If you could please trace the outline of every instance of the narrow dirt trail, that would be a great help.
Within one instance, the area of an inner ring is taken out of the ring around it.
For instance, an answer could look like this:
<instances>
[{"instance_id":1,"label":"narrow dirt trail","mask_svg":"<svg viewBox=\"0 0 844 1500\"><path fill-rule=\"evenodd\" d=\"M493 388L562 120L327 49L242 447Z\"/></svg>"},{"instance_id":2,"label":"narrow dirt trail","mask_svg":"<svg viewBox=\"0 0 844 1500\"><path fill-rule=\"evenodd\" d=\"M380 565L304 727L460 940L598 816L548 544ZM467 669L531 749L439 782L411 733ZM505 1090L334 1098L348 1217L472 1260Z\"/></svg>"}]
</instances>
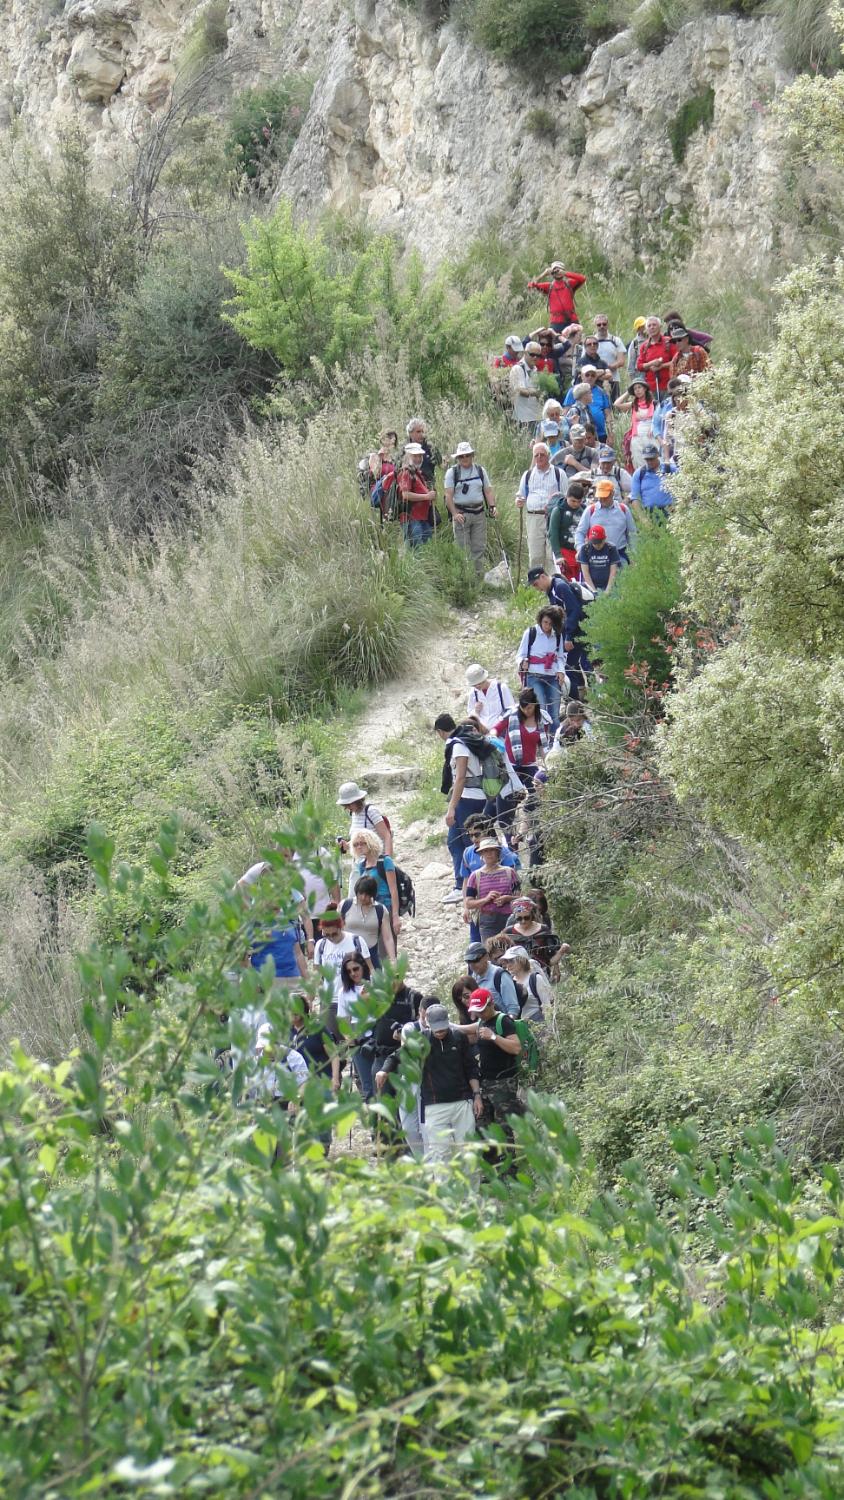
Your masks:
<instances>
[{"instance_id":1,"label":"narrow dirt trail","mask_svg":"<svg viewBox=\"0 0 844 1500\"><path fill-rule=\"evenodd\" d=\"M453 871L446 845L445 798L437 796L432 802L440 808L436 816L414 816L413 803L421 786L432 784L431 763L435 756L437 787L442 763L441 744L431 725L440 712L451 712L457 720L466 712L467 691L463 674L470 663L480 661L493 675L502 676L513 686L517 629L509 649L490 630L490 623L504 613L505 600L486 599L474 610L451 610L445 626L420 641L413 667L400 678L378 690L349 740L345 774L356 777L372 801L382 808L392 824L396 863L413 878L417 901L417 917L404 919L398 949L408 957L408 983L426 993L459 974L468 934L460 905L443 905L442 897L452 889Z\"/></svg>"}]
</instances>

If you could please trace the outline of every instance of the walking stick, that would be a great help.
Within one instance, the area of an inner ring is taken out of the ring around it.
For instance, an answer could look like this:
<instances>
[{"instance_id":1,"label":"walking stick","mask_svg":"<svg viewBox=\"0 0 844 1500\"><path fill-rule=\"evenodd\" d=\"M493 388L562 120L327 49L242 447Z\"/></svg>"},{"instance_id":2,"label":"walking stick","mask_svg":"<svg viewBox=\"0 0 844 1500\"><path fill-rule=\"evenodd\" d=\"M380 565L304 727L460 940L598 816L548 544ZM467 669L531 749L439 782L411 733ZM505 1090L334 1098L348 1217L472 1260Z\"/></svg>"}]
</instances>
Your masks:
<instances>
[{"instance_id":1,"label":"walking stick","mask_svg":"<svg viewBox=\"0 0 844 1500\"><path fill-rule=\"evenodd\" d=\"M515 594L516 588L513 578L497 519L491 517L495 537L500 548L502 561L503 561L512 592Z\"/></svg>"},{"instance_id":2,"label":"walking stick","mask_svg":"<svg viewBox=\"0 0 844 1500\"><path fill-rule=\"evenodd\" d=\"M519 533L517 559L516 577L520 585L521 577L521 561L523 540L524 520L524 507L519 507Z\"/></svg>"}]
</instances>

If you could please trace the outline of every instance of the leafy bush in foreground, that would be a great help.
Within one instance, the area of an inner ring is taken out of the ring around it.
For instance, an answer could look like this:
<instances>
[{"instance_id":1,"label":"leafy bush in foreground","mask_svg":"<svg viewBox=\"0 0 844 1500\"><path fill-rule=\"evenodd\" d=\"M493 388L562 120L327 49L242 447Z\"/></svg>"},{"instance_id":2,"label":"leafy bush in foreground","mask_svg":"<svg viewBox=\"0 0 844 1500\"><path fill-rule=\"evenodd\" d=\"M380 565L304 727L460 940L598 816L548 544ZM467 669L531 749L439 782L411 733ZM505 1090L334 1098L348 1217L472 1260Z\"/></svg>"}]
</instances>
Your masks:
<instances>
[{"instance_id":1,"label":"leafy bush in foreground","mask_svg":"<svg viewBox=\"0 0 844 1500\"><path fill-rule=\"evenodd\" d=\"M693 1138L677 1135L674 1221L660 1216L633 1166L615 1197L598 1198L560 1104L537 1096L518 1130L519 1171L504 1193L494 1181L345 1156L326 1164L314 1136L329 1125L343 1135L359 1111L352 1095L327 1105L315 1080L309 1081L296 1116L248 1100L249 1070L219 1073L213 1052L243 1039L243 1004L277 1005L253 971L238 986L229 975L246 938L243 908L223 896L216 910L195 906L181 930L135 951L91 949L83 958L85 1042L55 1070L18 1054L0 1078L0 1306L2 1310L0 1472L4 1494L21 1496L270 1494L304 1500L346 1492L364 1496L561 1494L639 1500L664 1492L726 1500L795 1496L834 1500L844 1479L842 1327L822 1325L841 1278L844 1186L831 1169L815 1205L802 1205L786 1164L763 1131L748 1136L734 1175L725 1164L695 1163ZM691 1205L718 1200L706 1226L713 1261L692 1267L682 1221ZM113 866L113 845L94 833L88 846L104 897L140 876ZM163 826L151 873L166 886L179 830ZM280 842L305 849L319 834L306 812ZM290 910L289 884L279 857L272 907Z\"/></svg>"}]
</instances>

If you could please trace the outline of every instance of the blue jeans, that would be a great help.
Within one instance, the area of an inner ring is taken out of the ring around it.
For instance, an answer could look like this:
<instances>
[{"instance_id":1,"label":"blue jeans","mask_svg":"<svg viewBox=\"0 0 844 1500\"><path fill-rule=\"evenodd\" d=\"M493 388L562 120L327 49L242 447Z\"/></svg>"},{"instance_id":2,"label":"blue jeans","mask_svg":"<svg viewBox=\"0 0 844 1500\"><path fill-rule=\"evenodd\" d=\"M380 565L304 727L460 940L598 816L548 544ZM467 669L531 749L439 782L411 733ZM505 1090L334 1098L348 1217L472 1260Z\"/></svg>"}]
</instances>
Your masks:
<instances>
[{"instance_id":1,"label":"blue jeans","mask_svg":"<svg viewBox=\"0 0 844 1500\"><path fill-rule=\"evenodd\" d=\"M454 888L459 889L462 885L460 871L464 854L471 841L463 830L464 821L474 813L483 812L483 803L478 799L468 799L464 797L460 799L456 807L454 824L448 828L447 845L452 858L454 871Z\"/></svg>"},{"instance_id":2,"label":"blue jeans","mask_svg":"<svg viewBox=\"0 0 844 1500\"><path fill-rule=\"evenodd\" d=\"M416 547L428 542L432 538L433 528L429 521L412 520L402 524L406 544L411 547Z\"/></svg>"},{"instance_id":3,"label":"blue jeans","mask_svg":"<svg viewBox=\"0 0 844 1500\"><path fill-rule=\"evenodd\" d=\"M555 732L559 722L559 713L561 698L561 690L556 678L539 674L528 673L526 677L526 686L534 689L541 708L545 709L551 719L551 729Z\"/></svg>"},{"instance_id":4,"label":"blue jeans","mask_svg":"<svg viewBox=\"0 0 844 1500\"><path fill-rule=\"evenodd\" d=\"M571 686L571 694L573 698L585 699L588 685L588 678L593 671L591 663L582 644L575 643L566 655L566 666Z\"/></svg>"},{"instance_id":5,"label":"blue jeans","mask_svg":"<svg viewBox=\"0 0 844 1500\"><path fill-rule=\"evenodd\" d=\"M374 1047L370 1051L371 1044L365 1044L364 1048L359 1048L352 1055L352 1067L358 1079L361 1093L366 1101L372 1098L375 1092L374 1076L375 1068L375 1058Z\"/></svg>"}]
</instances>

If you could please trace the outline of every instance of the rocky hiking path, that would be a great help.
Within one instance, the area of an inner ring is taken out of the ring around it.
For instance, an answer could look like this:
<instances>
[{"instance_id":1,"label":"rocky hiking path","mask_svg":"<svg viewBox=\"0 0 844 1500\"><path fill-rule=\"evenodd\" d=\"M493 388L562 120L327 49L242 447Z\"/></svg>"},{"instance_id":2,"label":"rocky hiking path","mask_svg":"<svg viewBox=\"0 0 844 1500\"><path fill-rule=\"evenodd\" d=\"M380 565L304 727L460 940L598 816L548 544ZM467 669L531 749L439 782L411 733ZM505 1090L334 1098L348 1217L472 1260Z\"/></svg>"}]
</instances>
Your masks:
<instances>
[{"instance_id":1,"label":"rocky hiking path","mask_svg":"<svg viewBox=\"0 0 844 1500\"><path fill-rule=\"evenodd\" d=\"M444 905L442 899L453 885L452 863L446 845L445 800L438 791L442 762L442 746L431 725L440 712L451 712L458 721L465 713L467 695L464 674L469 663L480 662L493 674L513 683L517 630L512 647L505 647L490 629L490 622L504 614L505 600L487 599L475 610L451 610L446 624L435 634L421 640L412 668L400 678L374 691L371 704L352 732L347 750L344 777L354 777L389 818L393 829L396 863L412 877L416 892L416 917L403 919L398 951L408 957L407 982L427 993L459 974L468 933L460 904Z\"/></svg>"}]
</instances>

